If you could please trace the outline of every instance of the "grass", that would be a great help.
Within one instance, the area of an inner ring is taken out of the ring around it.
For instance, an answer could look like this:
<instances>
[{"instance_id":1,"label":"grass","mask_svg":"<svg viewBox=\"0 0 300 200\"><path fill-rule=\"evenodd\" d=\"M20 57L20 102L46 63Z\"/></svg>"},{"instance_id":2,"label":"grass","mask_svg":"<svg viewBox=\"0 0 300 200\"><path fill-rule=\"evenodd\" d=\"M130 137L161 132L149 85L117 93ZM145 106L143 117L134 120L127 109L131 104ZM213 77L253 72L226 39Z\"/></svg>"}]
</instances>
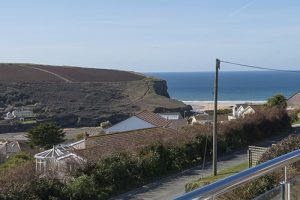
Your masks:
<instances>
[{"instance_id":1,"label":"grass","mask_svg":"<svg viewBox=\"0 0 300 200\"><path fill-rule=\"evenodd\" d=\"M299 124L300 124L300 119L295 120L297 121L292 122L292 125Z\"/></svg>"},{"instance_id":2,"label":"grass","mask_svg":"<svg viewBox=\"0 0 300 200\"><path fill-rule=\"evenodd\" d=\"M244 170L248 168L248 162L244 162L244 163L239 164L225 169L219 172L217 176L210 176L204 177L196 181L189 183L188 182L185 186L186 193L195 189L203 186L214 182L220 179L222 179L235 174Z\"/></svg>"},{"instance_id":3,"label":"grass","mask_svg":"<svg viewBox=\"0 0 300 200\"><path fill-rule=\"evenodd\" d=\"M38 122L35 120L26 120L21 122L23 124L33 124Z\"/></svg>"},{"instance_id":4,"label":"grass","mask_svg":"<svg viewBox=\"0 0 300 200\"><path fill-rule=\"evenodd\" d=\"M7 161L2 164L0 164L0 176L5 173L11 169L16 167L28 161L32 161L33 159L33 157L26 153L22 152L17 154L16 154L10 157Z\"/></svg>"}]
</instances>

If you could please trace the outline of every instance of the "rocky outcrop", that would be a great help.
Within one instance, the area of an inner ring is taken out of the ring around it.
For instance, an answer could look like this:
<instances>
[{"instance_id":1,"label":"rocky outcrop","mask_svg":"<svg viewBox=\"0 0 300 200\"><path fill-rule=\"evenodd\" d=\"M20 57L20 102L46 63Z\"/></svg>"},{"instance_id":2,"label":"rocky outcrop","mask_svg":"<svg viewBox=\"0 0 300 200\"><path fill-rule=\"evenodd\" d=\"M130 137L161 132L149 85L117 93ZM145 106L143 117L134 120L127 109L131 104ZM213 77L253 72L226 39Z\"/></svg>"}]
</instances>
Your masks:
<instances>
[{"instance_id":1,"label":"rocky outcrop","mask_svg":"<svg viewBox=\"0 0 300 200\"><path fill-rule=\"evenodd\" d=\"M154 80L153 81L153 88L157 95L166 96L164 97L170 98L167 88L167 82L164 80L160 80L156 79Z\"/></svg>"}]
</instances>

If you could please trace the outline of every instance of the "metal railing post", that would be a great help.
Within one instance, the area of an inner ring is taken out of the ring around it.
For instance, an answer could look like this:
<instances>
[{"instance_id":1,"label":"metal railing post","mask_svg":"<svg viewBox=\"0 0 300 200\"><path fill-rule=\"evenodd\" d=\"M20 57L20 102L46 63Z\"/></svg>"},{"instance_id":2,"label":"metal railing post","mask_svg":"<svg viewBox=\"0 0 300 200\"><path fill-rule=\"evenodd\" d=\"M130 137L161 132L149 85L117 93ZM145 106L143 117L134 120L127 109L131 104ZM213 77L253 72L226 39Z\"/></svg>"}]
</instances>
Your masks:
<instances>
[{"instance_id":1,"label":"metal railing post","mask_svg":"<svg viewBox=\"0 0 300 200\"><path fill-rule=\"evenodd\" d=\"M285 182L283 181L284 182L280 182L281 190L281 196L280 194L281 198L279 199L283 200L286 200L285 197L286 196L285 191Z\"/></svg>"},{"instance_id":2,"label":"metal railing post","mask_svg":"<svg viewBox=\"0 0 300 200\"><path fill-rule=\"evenodd\" d=\"M290 182L286 181L288 180L288 174L287 176L288 171L287 170L287 166L285 166L284 169L284 181L280 182L281 188L281 200L290 200Z\"/></svg>"}]
</instances>

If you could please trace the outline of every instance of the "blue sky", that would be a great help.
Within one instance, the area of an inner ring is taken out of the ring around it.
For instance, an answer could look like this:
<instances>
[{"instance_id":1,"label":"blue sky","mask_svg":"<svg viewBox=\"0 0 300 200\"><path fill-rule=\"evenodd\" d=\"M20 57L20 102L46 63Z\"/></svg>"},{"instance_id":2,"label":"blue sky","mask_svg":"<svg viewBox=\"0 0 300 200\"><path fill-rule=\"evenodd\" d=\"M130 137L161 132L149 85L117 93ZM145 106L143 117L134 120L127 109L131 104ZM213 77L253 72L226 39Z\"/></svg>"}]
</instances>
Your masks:
<instances>
[{"instance_id":1,"label":"blue sky","mask_svg":"<svg viewBox=\"0 0 300 200\"><path fill-rule=\"evenodd\" d=\"M86 67L109 68L147 72L170 71L213 71L215 58L249 64L283 69L287 68L295 70L300 69L300 1L292 0L287 1L279 0L228 0L224 1L204 0L111 0L104 1L97 0L0 0L0 62L18 62L81 66ZM245 70L245 69L228 65L223 65L221 70Z\"/></svg>"}]
</instances>

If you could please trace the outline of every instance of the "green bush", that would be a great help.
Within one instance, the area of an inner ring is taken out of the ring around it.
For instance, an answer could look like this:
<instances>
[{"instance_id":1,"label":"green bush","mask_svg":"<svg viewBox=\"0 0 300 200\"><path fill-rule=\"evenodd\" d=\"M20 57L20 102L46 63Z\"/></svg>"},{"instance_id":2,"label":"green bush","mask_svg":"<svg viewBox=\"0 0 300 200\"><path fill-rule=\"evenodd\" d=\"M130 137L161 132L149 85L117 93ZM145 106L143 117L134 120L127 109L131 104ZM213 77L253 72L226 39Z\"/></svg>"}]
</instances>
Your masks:
<instances>
[{"instance_id":1,"label":"green bush","mask_svg":"<svg viewBox=\"0 0 300 200\"><path fill-rule=\"evenodd\" d=\"M258 111L256 113L251 115L247 115L243 118L231 121L227 123L221 124L220 131L224 137L226 145L232 149L249 145L250 144L261 139L280 134L285 132L291 128L291 120L287 113L283 108L279 107L263 107Z\"/></svg>"},{"instance_id":2,"label":"green bush","mask_svg":"<svg viewBox=\"0 0 300 200\"><path fill-rule=\"evenodd\" d=\"M73 181L63 186L59 185L55 187L51 184L49 185L50 189L46 191L54 191L53 187L60 189L61 193L57 192L60 195L67 195L68 198L75 199L105 199L134 187L148 182L156 178L168 175L182 170L195 165L199 165L203 160L204 156L209 159L212 154L212 138L211 134L212 130L212 126L194 125L185 129L180 138L175 138L173 142L167 143L156 143L145 147L134 154L125 153L112 155L102 159L94 163L89 163L81 169L79 169ZM219 153L223 153L251 143L256 141L284 131L290 128L290 119L284 110L278 107L265 107L262 111L228 123L220 124L218 132L218 149ZM272 183L271 179L266 179L265 185L261 185L261 188L268 188ZM249 189L244 191L253 191ZM38 192L34 190L35 195ZM35 184L31 186L37 187Z\"/></svg>"},{"instance_id":3,"label":"green bush","mask_svg":"<svg viewBox=\"0 0 300 200\"><path fill-rule=\"evenodd\" d=\"M11 156L5 163L1 164L0 165L0 175L1 175L6 172L14 168L27 161L29 161L33 160L33 157L26 153L22 152Z\"/></svg>"}]
</instances>

